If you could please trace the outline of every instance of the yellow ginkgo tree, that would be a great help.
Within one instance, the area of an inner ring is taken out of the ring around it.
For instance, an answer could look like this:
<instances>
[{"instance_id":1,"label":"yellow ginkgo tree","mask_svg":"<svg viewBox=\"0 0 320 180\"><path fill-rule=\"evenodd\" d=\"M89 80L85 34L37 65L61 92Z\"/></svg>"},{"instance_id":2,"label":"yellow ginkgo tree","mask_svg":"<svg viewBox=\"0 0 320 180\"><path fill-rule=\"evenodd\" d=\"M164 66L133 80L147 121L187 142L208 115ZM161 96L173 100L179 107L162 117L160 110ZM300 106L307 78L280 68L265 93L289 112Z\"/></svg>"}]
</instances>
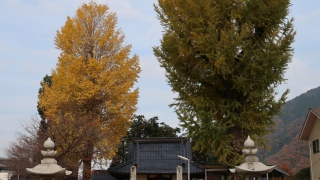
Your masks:
<instances>
[{"instance_id":1,"label":"yellow ginkgo tree","mask_svg":"<svg viewBox=\"0 0 320 180\"><path fill-rule=\"evenodd\" d=\"M67 21L57 33L55 40L56 48L61 51L56 68L52 72L52 83L50 87L42 83L43 90L39 95L39 107L43 110L48 121L52 132L62 132L53 129L63 125L68 125L61 137L75 137L82 135L81 143L76 149L84 165L83 171L84 179L90 178L91 164L93 156L108 157L114 154L116 144L120 143L120 138L125 135L127 129L130 127L133 114L136 110L136 106L138 97L138 89L133 87L137 81L140 70L139 63L139 59L137 55L130 56L131 45L124 44L124 35L121 30L116 28L117 22L116 14L109 11L108 5L101 5L91 1L90 3L82 5L77 11L74 17L67 17ZM57 140L60 134L55 134Z\"/></svg>"}]
</instances>

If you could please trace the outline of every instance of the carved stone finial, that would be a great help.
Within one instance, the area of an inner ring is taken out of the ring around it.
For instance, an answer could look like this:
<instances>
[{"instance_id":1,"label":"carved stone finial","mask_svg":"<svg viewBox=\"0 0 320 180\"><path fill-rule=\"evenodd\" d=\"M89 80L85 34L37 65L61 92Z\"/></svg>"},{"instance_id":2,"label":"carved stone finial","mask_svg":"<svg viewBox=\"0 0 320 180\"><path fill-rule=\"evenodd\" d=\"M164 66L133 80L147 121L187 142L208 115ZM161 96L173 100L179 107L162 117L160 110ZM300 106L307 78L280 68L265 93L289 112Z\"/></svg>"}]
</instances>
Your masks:
<instances>
[{"instance_id":1,"label":"carved stone finial","mask_svg":"<svg viewBox=\"0 0 320 180\"><path fill-rule=\"evenodd\" d=\"M51 140L50 136L44 143L44 146L42 146L46 149L50 149L50 150L54 149L55 143Z\"/></svg>"},{"instance_id":2,"label":"carved stone finial","mask_svg":"<svg viewBox=\"0 0 320 180\"><path fill-rule=\"evenodd\" d=\"M53 150L55 145L53 141L52 142L51 138L48 138L44 143L44 148L46 149L45 151L41 150L41 154L46 158L52 158L56 155L56 151ZM51 161L56 164L56 161L54 160Z\"/></svg>"},{"instance_id":3,"label":"carved stone finial","mask_svg":"<svg viewBox=\"0 0 320 180\"><path fill-rule=\"evenodd\" d=\"M249 147L253 148L255 145L254 146L254 141L252 140L251 139L249 135L248 136L248 137L246 141L245 140L244 145L246 148L251 148Z\"/></svg>"},{"instance_id":4,"label":"carved stone finial","mask_svg":"<svg viewBox=\"0 0 320 180\"><path fill-rule=\"evenodd\" d=\"M245 148L242 151L245 156L244 163L243 162L240 166L236 166L235 169L230 169L231 172L238 173L256 173L260 174L267 173L271 172L275 167L276 166L267 166L261 163L257 157L254 155L257 153L257 149L255 147L254 141L252 141L249 135L247 139L244 143Z\"/></svg>"},{"instance_id":5,"label":"carved stone finial","mask_svg":"<svg viewBox=\"0 0 320 180\"><path fill-rule=\"evenodd\" d=\"M26 170L28 173L42 176L47 176L64 175L69 175L73 172L69 171L65 170L67 169L60 167L62 166L57 165L57 161L54 158L55 154L56 156L56 151L53 150L55 145L51 138L48 138L44 143L44 148L47 150L41 150L41 153L44 157L45 158L41 160L41 164L38 165L33 168L26 168Z\"/></svg>"}]
</instances>

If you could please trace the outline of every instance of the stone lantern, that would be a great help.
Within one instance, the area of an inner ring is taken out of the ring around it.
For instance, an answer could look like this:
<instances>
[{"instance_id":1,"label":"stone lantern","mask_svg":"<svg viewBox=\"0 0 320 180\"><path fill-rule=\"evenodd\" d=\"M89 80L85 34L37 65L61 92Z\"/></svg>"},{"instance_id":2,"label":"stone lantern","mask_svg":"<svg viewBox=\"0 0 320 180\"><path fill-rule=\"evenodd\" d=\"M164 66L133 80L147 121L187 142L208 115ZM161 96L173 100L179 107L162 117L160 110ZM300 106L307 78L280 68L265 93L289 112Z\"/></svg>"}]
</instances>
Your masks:
<instances>
[{"instance_id":1,"label":"stone lantern","mask_svg":"<svg viewBox=\"0 0 320 180\"><path fill-rule=\"evenodd\" d=\"M41 150L41 154L45 157L43 158L45 159L41 160L41 164L38 165L33 168L26 168L26 171L30 174L37 175L43 180L54 180L56 176L67 175L69 175L73 172L69 171L65 170L67 169L60 167L62 166L57 165L57 161L54 158L56 154L56 151L53 150L55 145L51 138L48 138L44 143L44 148L47 150Z\"/></svg>"},{"instance_id":2,"label":"stone lantern","mask_svg":"<svg viewBox=\"0 0 320 180\"><path fill-rule=\"evenodd\" d=\"M245 180L250 180L252 179L257 180L261 180L261 174L266 174L271 172L274 170L275 166L267 166L260 162L259 161L258 157L256 157L257 150L255 147L254 141L250 139L249 135L247 139L244 143L244 147L246 148L242 150L242 151L245 157L244 161L245 162L238 166L235 166L235 169L231 169L229 170L233 173L240 174L244 174L245 178Z\"/></svg>"}]
</instances>

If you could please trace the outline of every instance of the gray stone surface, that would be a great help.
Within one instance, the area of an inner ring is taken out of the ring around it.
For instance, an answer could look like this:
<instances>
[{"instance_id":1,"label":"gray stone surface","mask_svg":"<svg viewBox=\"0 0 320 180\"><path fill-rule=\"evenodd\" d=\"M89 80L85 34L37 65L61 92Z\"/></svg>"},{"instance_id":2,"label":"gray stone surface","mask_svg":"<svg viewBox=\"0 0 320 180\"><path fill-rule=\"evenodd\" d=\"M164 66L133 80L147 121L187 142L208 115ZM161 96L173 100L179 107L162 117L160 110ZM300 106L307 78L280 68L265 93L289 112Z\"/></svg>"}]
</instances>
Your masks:
<instances>
[{"instance_id":1,"label":"gray stone surface","mask_svg":"<svg viewBox=\"0 0 320 180\"><path fill-rule=\"evenodd\" d=\"M56 151L53 150L54 146L54 144L50 137L49 139L48 137L47 141L44 142L44 148L48 149L46 150L41 152L45 159L41 160L41 164L38 165L33 168L26 168L26 171L31 174L38 175L39 175L41 179L41 176L50 176L54 177L56 175L69 175L73 172L69 171L65 170L67 169L60 167L62 166L57 165L57 161L53 158L56 154Z\"/></svg>"},{"instance_id":2,"label":"gray stone surface","mask_svg":"<svg viewBox=\"0 0 320 180\"><path fill-rule=\"evenodd\" d=\"M243 163L239 166L235 166L235 169L231 169L229 170L233 173L250 174L263 174L270 173L276 167L274 166L267 166L260 162L259 163L259 159L254 155L257 153L257 150L254 145L254 141L250 139L250 137L249 135L247 139L244 143L245 149L242 151L245 156L244 163Z\"/></svg>"}]
</instances>

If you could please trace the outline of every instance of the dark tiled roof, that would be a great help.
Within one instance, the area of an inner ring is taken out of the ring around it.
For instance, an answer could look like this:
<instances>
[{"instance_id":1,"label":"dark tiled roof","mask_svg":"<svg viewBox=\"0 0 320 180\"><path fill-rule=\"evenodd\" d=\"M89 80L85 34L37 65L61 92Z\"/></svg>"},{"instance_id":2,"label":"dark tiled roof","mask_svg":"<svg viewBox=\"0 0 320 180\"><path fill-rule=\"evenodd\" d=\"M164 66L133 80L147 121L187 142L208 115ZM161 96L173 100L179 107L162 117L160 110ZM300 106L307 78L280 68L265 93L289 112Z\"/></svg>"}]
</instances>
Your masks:
<instances>
[{"instance_id":1,"label":"dark tiled roof","mask_svg":"<svg viewBox=\"0 0 320 180\"><path fill-rule=\"evenodd\" d=\"M277 167L275 167L274 171L277 171L282 175L290 176L291 175L287 172Z\"/></svg>"},{"instance_id":2,"label":"dark tiled roof","mask_svg":"<svg viewBox=\"0 0 320 180\"><path fill-rule=\"evenodd\" d=\"M115 180L117 179L112 176L106 171L94 171L92 175L91 174L91 179L94 180Z\"/></svg>"},{"instance_id":3,"label":"dark tiled roof","mask_svg":"<svg viewBox=\"0 0 320 180\"><path fill-rule=\"evenodd\" d=\"M188 162L177 157L179 155L183 156L191 160L190 167L190 173L203 173L204 171L198 164L192 161L192 155L190 142L185 138L136 138L133 142L129 149L128 160L127 162L115 167L109 168L109 172L112 173L126 174L130 173L130 167L135 164L139 164L139 167L137 169L137 174L176 174L176 169L179 165L183 167L183 172L187 174L188 168Z\"/></svg>"}]
</instances>

